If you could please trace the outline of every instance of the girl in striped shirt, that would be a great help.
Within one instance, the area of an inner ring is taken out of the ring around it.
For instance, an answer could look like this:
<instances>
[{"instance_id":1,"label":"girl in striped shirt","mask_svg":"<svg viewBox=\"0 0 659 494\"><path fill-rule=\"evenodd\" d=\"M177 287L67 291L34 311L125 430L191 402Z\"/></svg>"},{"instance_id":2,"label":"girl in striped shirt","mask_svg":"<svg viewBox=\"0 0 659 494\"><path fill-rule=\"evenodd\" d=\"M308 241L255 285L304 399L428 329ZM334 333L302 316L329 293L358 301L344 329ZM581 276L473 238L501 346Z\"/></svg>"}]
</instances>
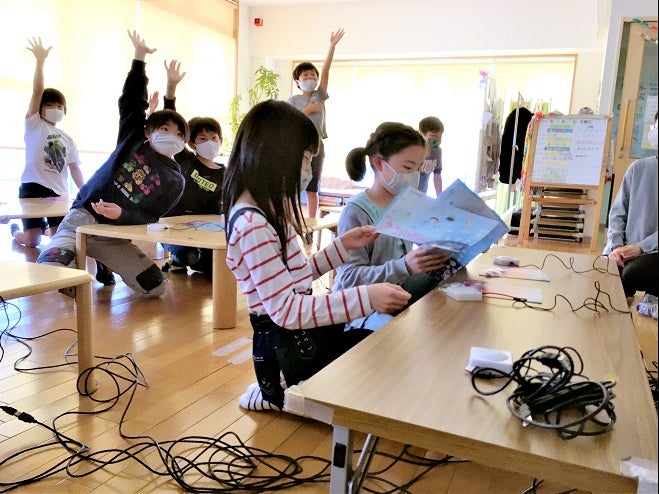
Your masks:
<instances>
[{"instance_id":1,"label":"girl in striped shirt","mask_svg":"<svg viewBox=\"0 0 659 494\"><path fill-rule=\"evenodd\" d=\"M269 100L253 106L239 127L224 177L223 205L227 226L227 264L232 271L246 299L254 332L253 357L257 383L250 385L239 401L241 406L251 410L282 410L284 402L284 388L306 379L370 334L369 330L344 331L346 322L369 315L375 310L388 313L398 311L406 305L411 295L399 286L388 283L357 286L328 294L311 295L312 281L350 259L349 250L364 247L378 237L373 226L358 227L344 233L324 249L306 258L296 237L305 230L299 195L311 176L311 158L318 148L318 135L313 124L303 113L282 101Z\"/></svg>"}]
</instances>

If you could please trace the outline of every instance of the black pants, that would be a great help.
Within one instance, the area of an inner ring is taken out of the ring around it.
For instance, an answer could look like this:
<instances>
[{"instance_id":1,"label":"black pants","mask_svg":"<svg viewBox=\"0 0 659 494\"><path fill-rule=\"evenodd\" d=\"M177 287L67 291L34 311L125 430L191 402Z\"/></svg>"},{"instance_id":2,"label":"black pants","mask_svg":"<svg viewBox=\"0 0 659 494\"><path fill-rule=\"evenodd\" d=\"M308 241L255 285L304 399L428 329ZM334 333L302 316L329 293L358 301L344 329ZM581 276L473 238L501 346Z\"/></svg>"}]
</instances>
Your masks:
<instances>
[{"instance_id":1,"label":"black pants","mask_svg":"<svg viewBox=\"0 0 659 494\"><path fill-rule=\"evenodd\" d=\"M284 399L284 390L280 383L280 373L282 373L288 386L294 385L311 376L369 335L372 331L360 329L344 331L344 324L340 324L304 330L290 330L279 327L267 316L257 316L250 313L250 321L254 330L253 343L253 362L258 383L264 399L283 409Z\"/></svg>"},{"instance_id":2,"label":"black pants","mask_svg":"<svg viewBox=\"0 0 659 494\"><path fill-rule=\"evenodd\" d=\"M624 267L619 267L621 279L626 297L631 297L638 291L644 291L657 297L659 272L658 267L658 253L655 252L642 255L627 262Z\"/></svg>"}]
</instances>

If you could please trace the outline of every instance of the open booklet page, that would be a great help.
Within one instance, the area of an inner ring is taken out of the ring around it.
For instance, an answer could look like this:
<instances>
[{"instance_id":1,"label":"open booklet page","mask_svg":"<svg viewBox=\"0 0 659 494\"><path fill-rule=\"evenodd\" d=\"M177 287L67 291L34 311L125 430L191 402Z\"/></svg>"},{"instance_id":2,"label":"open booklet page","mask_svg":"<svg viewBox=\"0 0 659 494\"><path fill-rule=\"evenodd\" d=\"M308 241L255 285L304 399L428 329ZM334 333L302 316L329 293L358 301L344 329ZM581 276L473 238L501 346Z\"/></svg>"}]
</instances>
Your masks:
<instances>
[{"instance_id":1,"label":"open booklet page","mask_svg":"<svg viewBox=\"0 0 659 494\"><path fill-rule=\"evenodd\" d=\"M507 233L509 229L497 214L459 179L454 182L436 198L432 198L417 189L408 186L403 192L399 194L384 212L380 220L375 226L379 233L405 239L420 245L435 245L440 249L452 252L455 259L465 265Z\"/></svg>"}]
</instances>

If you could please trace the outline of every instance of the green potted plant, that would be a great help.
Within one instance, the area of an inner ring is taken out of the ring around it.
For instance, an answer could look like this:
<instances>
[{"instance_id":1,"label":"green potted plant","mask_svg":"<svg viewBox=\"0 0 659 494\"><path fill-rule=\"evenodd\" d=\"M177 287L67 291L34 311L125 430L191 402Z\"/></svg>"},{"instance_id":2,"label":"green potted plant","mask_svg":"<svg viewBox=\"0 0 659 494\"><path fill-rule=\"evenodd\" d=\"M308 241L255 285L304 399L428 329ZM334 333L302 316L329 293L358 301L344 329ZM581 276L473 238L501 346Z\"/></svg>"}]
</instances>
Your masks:
<instances>
[{"instance_id":1,"label":"green potted plant","mask_svg":"<svg viewBox=\"0 0 659 494\"><path fill-rule=\"evenodd\" d=\"M279 93L278 82L280 75L266 67L260 66L255 73L255 81L252 87L248 89L248 102L250 108L259 102L268 99L276 99ZM242 94L236 94L231 101L229 107L230 125L234 136L246 112L241 112Z\"/></svg>"}]
</instances>

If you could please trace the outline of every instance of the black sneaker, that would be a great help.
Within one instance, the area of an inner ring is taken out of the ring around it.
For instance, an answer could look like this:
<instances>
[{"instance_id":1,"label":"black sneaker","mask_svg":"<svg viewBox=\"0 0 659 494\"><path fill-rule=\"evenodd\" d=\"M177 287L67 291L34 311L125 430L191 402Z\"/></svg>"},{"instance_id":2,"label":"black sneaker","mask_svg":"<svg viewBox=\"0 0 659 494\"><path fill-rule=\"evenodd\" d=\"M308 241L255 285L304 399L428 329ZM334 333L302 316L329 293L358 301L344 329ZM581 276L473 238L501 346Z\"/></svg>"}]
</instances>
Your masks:
<instances>
[{"instance_id":1,"label":"black sneaker","mask_svg":"<svg viewBox=\"0 0 659 494\"><path fill-rule=\"evenodd\" d=\"M183 273L187 273L187 266L178 263L169 258L162 266L162 272Z\"/></svg>"},{"instance_id":2,"label":"black sneaker","mask_svg":"<svg viewBox=\"0 0 659 494\"><path fill-rule=\"evenodd\" d=\"M76 293L76 288L74 285L73 287L69 287L58 289L58 292L68 297L75 299Z\"/></svg>"},{"instance_id":3,"label":"black sneaker","mask_svg":"<svg viewBox=\"0 0 659 494\"><path fill-rule=\"evenodd\" d=\"M103 264L97 261L96 260L97 269L96 276L96 280L101 283L105 286L110 286L115 285L116 281L113 272L110 270Z\"/></svg>"}]
</instances>

